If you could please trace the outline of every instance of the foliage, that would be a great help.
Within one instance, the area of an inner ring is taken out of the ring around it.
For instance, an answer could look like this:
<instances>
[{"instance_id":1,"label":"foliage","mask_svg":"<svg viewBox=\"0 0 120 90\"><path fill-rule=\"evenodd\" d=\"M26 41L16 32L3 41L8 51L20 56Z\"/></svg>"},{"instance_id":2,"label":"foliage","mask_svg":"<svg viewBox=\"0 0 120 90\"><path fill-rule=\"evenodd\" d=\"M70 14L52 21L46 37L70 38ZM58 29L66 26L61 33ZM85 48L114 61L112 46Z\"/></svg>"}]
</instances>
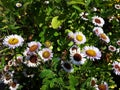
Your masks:
<instances>
[{"instance_id":1,"label":"foliage","mask_svg":"<svg viewBox=\"0 0 120 90\"><path fill-rule=\"evenodd\" d=\"M117 54L117 51L113 52L109 51L108 48L109 45L113 45L119 50L119 45L116 44L117 41L120 40L119 33L120 35L120 23L119 25L120 17L120 9L115 9L115 4L120 4L120 0L47 0L49 1L41 0L1 0L0 3L0 69L2 74L4 66L18 54L24 55L22 54L26 48L28 43L32 41L37 41L41 42L43 49L45 46L45 42L50 40L51 44L51 49L53 53L53 57L52 60L45 62L41 61L41 64L36 68L32 68L28 67L23 64L17 67L10 68L10 71L15 70L15 75L14 79L16 79L20 85L19 89L22 90L36 89L37 90L51 90L55 89L62 90L94 90L95 88L90 85L91 79L93 77L97 78L97 85L104 81L107 82L110 90L116 87L116 82L114 79L114 77L118 76L113 74L112 62L116 61L120 62L119 59L119 52ZM94 46L100 49L102 56L100 60L91 61L87 57L87 61L85 64L77 66L73 64L74 72L70 73L64 71L61 65L61 61L70 61L70 55L69 50L75 43L68 36L68 32L76 32L78 31L82 32L85 35L87 40L86 40L85 44L76 45L81 49L85 46ZM92 16L98 16L103 18L105 22L104 26L102 27L104 31L110 38L110 42L108 43L101 41L93 32L93 28L96 26L92 22ZM23 46L15 49L10 49L2 44L3 39L7 36L12 34L16 34L20 35L24 38L24 42ZM34 77L28 78L23 75L24 68L30 73L34 74ZM79 14L83 12L88 12L87 21L83 20ZM22 5L21 7L17 7L15 3L21 3ZM115 17L110 21L110 20L113 15ZM96 11L93 9L96 8ZM23 59L25 60L25 56Z\"/></svg>"}]
</instances>

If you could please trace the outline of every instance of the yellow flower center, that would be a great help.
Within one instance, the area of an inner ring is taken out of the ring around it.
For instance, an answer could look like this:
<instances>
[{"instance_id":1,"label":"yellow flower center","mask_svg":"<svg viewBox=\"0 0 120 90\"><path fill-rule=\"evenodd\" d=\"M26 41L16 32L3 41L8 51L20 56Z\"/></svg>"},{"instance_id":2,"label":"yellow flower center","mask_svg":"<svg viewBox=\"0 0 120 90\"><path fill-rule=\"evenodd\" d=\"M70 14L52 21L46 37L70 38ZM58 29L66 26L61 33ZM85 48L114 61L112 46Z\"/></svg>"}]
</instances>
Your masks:
<instances>
[{"instance_id":1,"label":"yellow flower center","mask_svg":"<svg viewBox=\"0 0 120 90\"><path fill-rule=\"evenodd\" d=\"M103 32L101 35L100 33L100 38L101 38L106 40L107 38L105 34Z\"/></svg>"},{"instance_id":2,"label":"yellow flower center","mask_svg":"<svg viewBox=\"0 0 120 90\"><path fill-rule=\"evenodd\" d=\"M95 57L96 56L96 52L93 50L87 50L86 53L88 56Z\"/></svg>"},{"instance_id":3,"label":"yellow flower center","mask_svg":"<svg viewBox=\"0 0 120 90\"><path fill-rule=\"evenodd\" d=\"M38 45L33 45L29 48L30 52L31 52L35 51L38 47Z\"/></svg>"},{"instance_id":4,"label":"yellow flower center","mask_svg":"<svg viewBox=\"0 0 120 90\"><path fill-rule=\"evenodd\" d=\"M51 46L51 42L50 41L46 41L45 44L46 47L50 47Z\"/></svg>"},{"instance_id":5,"label":"yellow flower center","mask_svg":"<svg viewBox=\"0 0 120 90\"><path fill-rule=\"evenodd\" d=\"M42 56L45 58L49 58L50 54L50 52L48 51L44 51L46 52L43 52Z\"/></svg>"},{"instance_id":6,"label":"yellow flower center","mask_svg":"<svg viewBox=\"0 0 120 90\"><path fill-rule=\"evenodd\" d=\"M81 35L77 35L76 38L78 41L82 41L83 40L83 36Z\"/></svg>"},{"instance_id":7,"label":"yellow flower center","mask_svg":"<svg viewBox=\"0 0 120 90\"><path fill-rule=\"evenodd\" d=\"M10 38L8 41L9 44L14 45L18 43L20 41L16 38Z\"/></svg>"}]
</instances>

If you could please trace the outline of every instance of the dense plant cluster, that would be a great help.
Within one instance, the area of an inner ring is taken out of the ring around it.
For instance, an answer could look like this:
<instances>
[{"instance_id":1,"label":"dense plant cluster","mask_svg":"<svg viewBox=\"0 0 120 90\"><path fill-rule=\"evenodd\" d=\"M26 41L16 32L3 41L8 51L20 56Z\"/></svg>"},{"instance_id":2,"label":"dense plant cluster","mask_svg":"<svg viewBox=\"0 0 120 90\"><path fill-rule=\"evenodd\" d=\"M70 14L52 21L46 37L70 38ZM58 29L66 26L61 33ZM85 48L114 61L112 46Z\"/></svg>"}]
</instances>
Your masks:
<instances>
[{"instance_id":1,"label":"dense plant cluster","mask_svg":"<svg viewBox=\"0 0 120 90\"><path fill-rule=\"evenodd\" d=\"M0 83L4 89L17 90L33 90L31 89L40 90L54 90L52 89L61 90L113 90L119 88L120 76L120 40L120 1L118 0L1 0L0 3Z\"/></svg>"}]
</instances>

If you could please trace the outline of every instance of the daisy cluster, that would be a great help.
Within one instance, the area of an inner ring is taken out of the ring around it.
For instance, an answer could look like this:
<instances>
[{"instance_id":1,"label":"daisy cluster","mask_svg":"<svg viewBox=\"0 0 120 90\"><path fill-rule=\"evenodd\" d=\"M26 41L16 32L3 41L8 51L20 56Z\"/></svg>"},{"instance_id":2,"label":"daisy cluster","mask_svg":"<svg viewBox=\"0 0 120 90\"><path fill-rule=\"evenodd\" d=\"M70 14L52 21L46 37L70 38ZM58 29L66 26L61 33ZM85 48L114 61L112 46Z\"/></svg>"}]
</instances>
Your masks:
<instances>
[{"instance_id":1,"label":"daisy cluster","mask_svg":"<svg viewBox=\"0 0 120 90\"><path fill-rule=\"evenodd\" d=\"M99 84L96 83L98 83L97 79L93 77L90 82L90 85L96 90L109 90L108 87L108 86L107 82L103 81Z\"/></svg>"},{"instance_id":2,"label":"daisy cluster","mask_svg":"<svg viewBox=\"0 0 120 90\"><path fill-rule=\"evenodd\" d=\"M44 63L50 60L52 60L53 55L51 47L51 43L50 41L46 41L44 45L45 47L46 48L42 48L42 44L40 42L34 41L30 41L32 42L28 42L27 45L26 49L24 50L23 54L17 54L12 58L14 59L9 60L7 64L4 67L2 72L2 76L1 80L2 80L4 84L9 85L9 89L12 90L18 90L16 89L20 86L19 85L16 79L14 79L14 76L16 72L16 68L19 67L24 67L24 66L28 68L36 68L42 63ZM11 49L15 49L19 47L19 46L23 46L23 42L24 40L20 35L16 35L16 34L14 35L10 35L4 38L3 42L3 46L4 45L10 48ZM27 70L28 69L24 68L23 73L24 76L29 78L30 77L34 77L34 73L29 73L28 75Z\"/></svg>"}]
</instances>

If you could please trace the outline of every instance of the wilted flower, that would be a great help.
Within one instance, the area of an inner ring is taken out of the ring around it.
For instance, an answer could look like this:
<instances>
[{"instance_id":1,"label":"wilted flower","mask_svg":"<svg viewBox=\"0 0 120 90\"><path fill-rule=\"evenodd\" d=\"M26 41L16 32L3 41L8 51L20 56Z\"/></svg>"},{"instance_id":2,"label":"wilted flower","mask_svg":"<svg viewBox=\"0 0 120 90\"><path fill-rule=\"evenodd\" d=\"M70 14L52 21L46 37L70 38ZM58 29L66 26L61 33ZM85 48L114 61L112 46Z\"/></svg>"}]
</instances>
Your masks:
<instances>
[{"instance_id":1,"label":"wilted flower","mask_svg":"<svg viewBox=\"0 0 120 90\"><path fill-rule=\"evenodd\" d=\"M70 54L79 53L80 53L80 48L78 46L74 45L70 48L69 52L70 50Z\"/></svg>"},{"instance_id":2,"label":"wilted flower","mask_svg":"<svg viewBox=\"0 0 120 90\"><path fill-rule=\"evenodd\" d=\"M20 85L15 82L11 82L9 88L11 90L17 90L19 86Z\"/></svg>"},{"instance_id":3,"label":"wilted flower","mask_svg":"<svg viewBox=\"0 0 120 90\"><path fill-rule=\"evenodd\" d=\"M80 15L82 19L86 21L87 19L88 21L87 15L88 17L88 13L84 12L81 12Z\"/></svg>"},{"instance_id":4,"label":"wilted flower","mask_svg":"<svg viewBox=\"0 0 120 90\"><path fill-rule=\"evenodd\" d=\"M5 38L4 37L3 43L4 45L9 47L10 48L15 49L15 48L23 45L24 40L21 36L14 34L16 35L10 35Z\"/></svg>"},{"instance_id":5,"label":"wilted flower","mask_svg":"<svg viewBox=\"0 0 120 90\"><path fill-rule=\"evenodd\" d=\"M73 72L74 70L71 64L69 64L71 63L67 61L63 61L62 60L61 65L66 72Z\"/></svg>"},{"instance_id":6,"label":"wilted flower","mask_svg":"<svg viewBox=\"0 0 120 90\"><path fill-rule=\"evenodd\" d=\"M99 34L100 39L101 39L107 43L111 42L110 41L109 37L104 33L100 33L102 34Z\"/></svg>"},{"instance_id":7,"label":"wilted flower","mask_svg":"<svg viewBox=\"0 0 120 90\"><path fill-rule=\"evenodd\" d=\"M103 29L100 27L94 27L93 32L96 32L94 33L98 36L102 33L104 33Z\"/></svg>"}]
</instances>

